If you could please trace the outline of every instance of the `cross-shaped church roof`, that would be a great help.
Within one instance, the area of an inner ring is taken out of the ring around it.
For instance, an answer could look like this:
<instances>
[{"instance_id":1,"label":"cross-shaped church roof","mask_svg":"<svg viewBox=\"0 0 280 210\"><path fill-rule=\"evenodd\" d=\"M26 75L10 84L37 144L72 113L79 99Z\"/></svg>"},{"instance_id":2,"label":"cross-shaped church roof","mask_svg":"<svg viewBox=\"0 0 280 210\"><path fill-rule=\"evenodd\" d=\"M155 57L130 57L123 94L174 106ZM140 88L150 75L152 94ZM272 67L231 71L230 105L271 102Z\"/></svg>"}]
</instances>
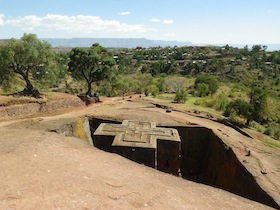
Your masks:
<instances>
[{"instance_id":1,"label":"cross-shaped church roof","mask_svg":"<svg viewBox=\"0 0 280 210\"><path fill-rule=\"evenodd\" d=\"M94 135L115 136L112 146L120 146L135 147L152 148L156 148L157 143L157 139L164 140L180 142L180 138L177 130L172 128L156 127L156 123L153 122L141 121L125 120L120 124L116 124L102 123L97 129L94 133Z\"/></svg>"}]
</instances>

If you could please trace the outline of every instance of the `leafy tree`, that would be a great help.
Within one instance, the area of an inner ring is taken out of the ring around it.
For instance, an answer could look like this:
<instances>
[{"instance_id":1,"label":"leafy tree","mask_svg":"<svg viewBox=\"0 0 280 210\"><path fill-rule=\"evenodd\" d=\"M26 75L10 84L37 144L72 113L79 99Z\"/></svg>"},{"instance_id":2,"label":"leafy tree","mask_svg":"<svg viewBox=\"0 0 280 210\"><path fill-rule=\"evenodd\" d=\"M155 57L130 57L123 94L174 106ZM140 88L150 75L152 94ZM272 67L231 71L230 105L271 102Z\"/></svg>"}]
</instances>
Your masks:
<instances>
[{"instance_id":1,"label":"leafy tree","mask_svg":"<svg viewBox=\"0 0 280 210\"><path fill-rule=\"evenodd\" d=\"M151 65L150 72L152 75L153 76L155 76L161 73L164 73L165 72L166 64L164 61L160 60L157 62L155 62Z\"/></svg>"},{"instance_id":2,"label":"leafy tree","mask_svg":"<svg viewBox=\"0 0 280 210\"><path fill-rule=\"evenodd\" d=\"M113 56L107 49L103 47L98 44L93 44L91 48L87 49L77 48L73 48L70 53L70 61L68 65L70 71L75 79L80 80L85 80L87 85L87 91L85 95L92 96L92 83L97 82L109 77L112 72L112 68L115 63Z\"/></svg>"},{"instance_id":3,"label":"leafy tree","mask_svg":"<svg viewBox=\"0 0 280 210\"><path fill-rule=\"evenodd\" d=\"M244 47L241 51L242 55L247 56L250 54L249 49L247 44L245 47L244 45Z\"/></svg>"},{"instance_id":4,"label":"leafy tree","mask_svg":"<svg viewBox=\"0 0 280 210\"><path fill-rule=\"evenodd\" d=\"M194 87L198 93L198 95L204 96L207 95L211 94L212 95L218 90L219 86L217 79L213 76L209 75L200 75L202 76L198 76L195 81Z\"/></svg>"},{"instance_id":5,"label":"leafy tree","mask_svg":"<svg viewBox=\"0 0 280 210\"><path fill-rule=\"evenodd\" d=\"M224 116L228 117L232 115L234 114L232 113L238 114L236 115L242 116L246 119L246 123L248 126L251 120L252 120L252 116L253 108L250 104L246 102L241 100L242 99L237 99L229 103L226 107L224 114Z\"/></svg>"},{"instance_id":6,"label":"leafy tree","mask_svg":"<svg viewBox=\"0 0 280 210\"><path fill-rule=\"evenodd\" d=\"M150 68L146 65L143 65L141 69L141 73L144 74L145 73L149 73L150 72Z\"/></svg>"},{"instance_id":7,"label":"leafy tree","mask_svg":"<svg viewBox=\"0 0 280 210\"><path fill-rule=\"evenodd\" d=\"M267 105L266 101L267 95L265 91L258 87L253 87L251 90L250 97L250 101L249 103L241 100L242 99L238 99L231 102L226 106L226 109L224 113L225 116L231 116L234 111L237 115L245 117L247 121L246 124L250 124L248 123L252 120L254 120L261 123L265 121L266 113L267 109Z\"/></svg>"},{"instance_id":8,"label":"leafy tree","mask_svg":"<svg viewBox=\"0 0 280 210\"><path fill-rule=\"evenodd\" d=\"M252 47L252 51L251 49L252 53L257 54L262 50L262 46L260 45L253 45Z\"/></svg>"},{"instance_id":9,"label":"leafy tree","mask_svg":"<svg viewBox=\"0 0 280 210\"><path fill-rule=\"evenodd\" d=\"M165 85L165 81L164 77L159 77L156 81L156 85L158 89L159 92L161 93L165 91L166 89Z\"/></svg>"},{"instance_id":10,"label":"leafy tree","mask_svg":"<svg viewBox=\"0 0 280 210\"><path fill-rule=\"evenodd\" d=\"M185 103L187 99L187 94L185 90L184 89L180 89L176 92L174 100L174 103Z\"/></svg>"},{"instance_id":11,"label":"leafy tree","mask_svg":"<svg viewBox=\"0 0 280 210\"><path fill-rule=\"evenodd\" d=\"M148 95L150 93L153 97L157 97L155 96L158 95L159 91L158 87L154 84L153 84L149 86L148 89Z\"/></svg>"},{"instance_id":12,"label":"leafy tree","mask_svg":"<svg viewBox=\"0 0 280 210\"><path fill-rule=\"evenodd\" d=\"M218 94L216 98L215 96L215 101L216 101L215 105L217 110L225 110L226 106L229 102L228 98L224 93L220 93L219 96Z\"/></svg>"},{"instance_id":13,"label":"leafy tree","mask_svg":"<svg viewBox=\"0 0 280 210\"><path fill-rule=\"evenodd\" d=\"M147 89L150 85L155 84L155 80L152 76L151 74L143 73L145 74L138 73L134 79L135 82L134 82L137 87L137 88L136 92L138 93L142 93L147 91Z\"/></svg>"},{"instance_id":14,"label":"leafy tree","mask_svg":"<svg viewBox=\"0 0 280 210\"><path fill-rule=\"evenodd\" d=\"M50 67L51 71L49 70L46 71L46 75L42 74L37 74L33 76L33 80L35 77L34 85L41 90L42 89L47 89L51 87L51 88L58 87L63 81L67 83L65 80L65 78L67 74L68 54L69 53L61 52L54 52L54 55L52 60L50 63Z\"/></svg>"},{"instance_id":15,"label":"leafy tree","mask_svg":"<svg viewBox=\"0 0 280 210\"><path fill-rule=\"evenodd\" d=\"M26 85L24 92L26 94L34 96L39 96L39 92L33 87L32 81L36 80L43 81L52 73L52 67L54 64L54 54L49 44L45 42L40 41L35 34L24 34L20 40L14 39L10 39L7 44L0 48L0 86L14 79L18 75L25 81Z\"/></svg>"},{"instance_id":16,"label":"leafy tree","mask_svg":"<svg viewBox=\"0 0 280 210\"><path fill-rule=\"evenodd\" d=\"M212 59L211 60L209 66L209 70L212 72L216 72L221 70L224 66L224 64L222 60L220 59L214 58Z\"/></svg>"},{"instance_id":17,"label":"leafy tree","mask_svg":"<svg viewBox=\"0 0 280 210\"><path fill-rule=\"evenodd\" d=\"M270 59L273 63L278 64L280 64L280 51L276 51L271 53L271 58Z\"/></svg>"},{"instance_id":18,"label":"leafy tree","mask_svg":"<svg viewBox=\"0 0 280 210\"><path fill-rule=\"evenodd\" d=\"M205 97L205 96L209 95L210 91L209 90L209 85L205 83L198 83L196 86L197 96L201 97Z\"/></svg>"},{"instance_id":19,"label":"leafy tree","mask_svg":"<svg viewBox=\"0 0 280 210\"><path fill-rule=\"evenodd\" d=\"M99 86L99 90L101 94L108 96L120 96L127 93L132 92L132 87L131 82L132 82L129 77L124 75L118 74L119 75L113 74L112 74L108 80L101 82L101 84Z\"/></svg>"},{"instance_id":20,"label":"leafy tree","mask_svg":"<svg viewBox=\"0 0 280 210\"><path fill-rule=\"evenodd\" d=\"M250 103L253 109L252 116L253 119L258 122L262 122L265 120L267 108L267 104L266 99L267 99L267 95L266 91L265 91L259 87L253 87L251 88L250 97Z\"/></svg>"}]
</instances>

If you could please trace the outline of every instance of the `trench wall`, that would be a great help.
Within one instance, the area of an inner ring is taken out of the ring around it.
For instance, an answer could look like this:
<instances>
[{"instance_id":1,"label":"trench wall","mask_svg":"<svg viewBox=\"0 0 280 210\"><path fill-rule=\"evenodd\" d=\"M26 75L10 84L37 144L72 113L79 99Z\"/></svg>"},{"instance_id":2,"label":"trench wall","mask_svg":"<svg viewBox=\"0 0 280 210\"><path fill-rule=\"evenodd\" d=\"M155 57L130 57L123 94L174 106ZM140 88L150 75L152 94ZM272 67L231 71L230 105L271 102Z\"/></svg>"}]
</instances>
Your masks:
<instances>
[{"instance_id":1,"label":"trench wall","mask_svg":"<svg viewBox=\"0 0 280 210\"><path fill-rule=\"evenodd\" d=\"M238 159L232 149L221 140L218 136L214 134L212 130L202 127L173 127L177 129L181 137L181 176L186 179L205 184L225 190L247 198L273 207L278 209L279 205L274 200L271 196L260 187L252 175L243 165Z\"/></svg>"},{"instance_id":2,"label":"trench wall","mask_svg":"<svg viewBox=\"0 0 280 210\"><path fill-rule=\"evenodd\" d=\"M243 165L238 159L232 149L223 142L218 136L214 134L212 130L204 127L195 126L187 127L177 127L175 126L171 128L177 129L181 138L180 171L182 178L216 187L267 205L277 209L280 208L271 196L260 187L252 175ZM103 150L119 154L132 160L137 159L142 156L141 161L145 162L147 166L154 167L153 163L148 161L154 159L154 151L149 151L145 149L137 148L127 148L119 147L113 148L111 147L114 137L105 137L109 139L104 141L93 139L93 144L97 147ZM89 121L92 135L101 123L121 123L116 121L97 119L92 119Z\"/></svg>"}]
</instances>

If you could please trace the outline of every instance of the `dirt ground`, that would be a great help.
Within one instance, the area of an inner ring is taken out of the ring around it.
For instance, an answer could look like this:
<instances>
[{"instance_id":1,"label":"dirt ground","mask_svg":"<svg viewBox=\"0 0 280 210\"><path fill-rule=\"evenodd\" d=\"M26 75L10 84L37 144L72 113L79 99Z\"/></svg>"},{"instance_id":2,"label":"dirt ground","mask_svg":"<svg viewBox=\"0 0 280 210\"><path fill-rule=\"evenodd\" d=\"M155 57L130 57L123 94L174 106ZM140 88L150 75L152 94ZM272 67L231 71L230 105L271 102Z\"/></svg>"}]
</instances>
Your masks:
<instances>
[{"instance_id":1,"label":"dirt ground","mask_svg":"<svg viewBox=\"0 0 280 210\"><path fill-rule=\"evenodd\" d=\"M245 166L250 169L258 182L267 187L273 196L279 201L280 177L280 155L278 150L265 146L262 142L248 138L231 128L210 120L198 118L184 113L173 111L169 113L145 101L129 99L116 98L104 99L102 103L95 104L85 107L78 107L67 109L67 113L51 116L38 116L32 119L20 119L0 122L0 209L269 209L269 207L216 188L184 180L178 177L163 173L128 160L115 154L106 153L91 146L88 142L72 137L47 131L42 125L53 124L58 120L72 119L79 116L89 116L119 120L128 119L146 120L153 121L160 125L179 125L198 124L210 128L219 136L231 146L241 161L245 158L246 151L250 148L251 154L249 164ZM260 172L265 170L266 174Z\"/></svg>"}]
</instances>

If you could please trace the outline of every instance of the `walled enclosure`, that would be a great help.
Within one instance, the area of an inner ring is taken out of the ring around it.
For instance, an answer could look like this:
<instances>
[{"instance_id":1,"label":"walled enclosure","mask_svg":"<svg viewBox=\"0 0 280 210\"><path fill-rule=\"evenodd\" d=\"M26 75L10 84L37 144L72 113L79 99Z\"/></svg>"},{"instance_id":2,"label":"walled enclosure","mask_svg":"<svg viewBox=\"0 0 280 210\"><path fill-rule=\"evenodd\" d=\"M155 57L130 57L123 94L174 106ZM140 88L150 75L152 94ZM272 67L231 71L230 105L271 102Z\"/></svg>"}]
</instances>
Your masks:
<instances>
[{"instance_id":1,"label":"walled enclosure","mask_svg":"<svg viewBox=\"0 0 280 210\"><path fill-rule=\"evenodd\" d=\"M279 206L272 197L267 194L258 184L252 175L243 165L238 159L230 147L229 147L216 135L211 130L204 127L196 126L190 126L180 127L171 127L178 130L181 140L180 162L179 168L182 178L202 183L226 190L228 191L255 201L271 206L275 208L279 208ZM116 146L118 147L110 147L115 137L106 137L105 142L100 138L94 138L93 134L101 123L113 123L120 124L120 122L93 118L89 120L92 137L93 145L108 152L116 153L139 163L155 168L154 160L155 158L152 148L133 148ZM168 150L164 149L165 155L168 155ZM168 172L165 168L162 171ZM162 146L167 149L170 145L166 147ZM176 173L169 172L169 173L176 174Z\"/></svg>"}]
</instances>

